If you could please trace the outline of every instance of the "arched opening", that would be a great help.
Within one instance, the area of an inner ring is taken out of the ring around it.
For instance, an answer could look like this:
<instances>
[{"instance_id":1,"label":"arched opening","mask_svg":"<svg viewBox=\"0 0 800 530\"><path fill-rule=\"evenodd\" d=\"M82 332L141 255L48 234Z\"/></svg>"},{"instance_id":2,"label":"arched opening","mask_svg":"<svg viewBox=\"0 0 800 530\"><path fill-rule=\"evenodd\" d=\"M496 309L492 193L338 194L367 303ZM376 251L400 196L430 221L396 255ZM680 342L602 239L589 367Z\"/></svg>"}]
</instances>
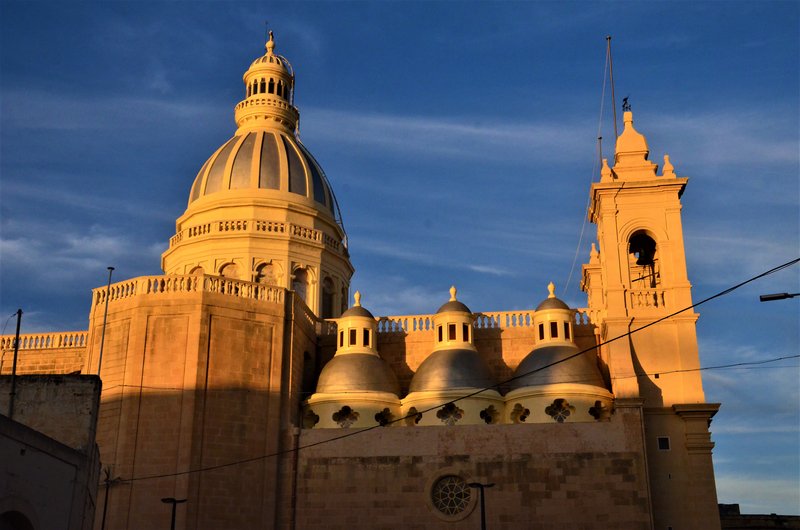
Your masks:
<instances>
[{"instance_id":1,"label":"arched opening","mask_svg":"<svg viewBox=\"0 0 800 530\"><path fill-rule=\"evenodd\" d=\"M261 284L270 285L276 285L275 269L274 265L270 262L260 264L256 269L254 276L254 282Z\"/></svg>"},{"instance_id":2,"label":"arched opening","mask_svg":"<svg viewBox=\"0 0 800 530\"><path fill-rule=\"evenodd\" d=\"M273 92L274 94L274 80L270 78L268 88L268 93L272 94Z\"/></svg>"},{"instance_id":3,"label":"arched opening","mask_svg":"<svg viewBox=\"0 0 800 530\"><path fill-rule=\"evenodd\" d=\"M326 277L322 283L322 299L321 318L333 318L334 304L334 282L330 277Z\"/></svg>"},{"instance_id":4,"label":"arched opening","mask_svg":"<svg viewBox=\"0 0 800 530\"><path fill-rule=\"evenodd\" d=\"M642 289L655 287L660 284L660 273L658 263L658 255L656 242L651 236L644 231L637 231L631 235L628 245L628 259L631 287L635 289Z\"/></svg>"},{"instance_id":5,"label":"arched opening","mask_svg":"<svg viewBox=\"0 0 800 530\"><path fill-rule=\"evenodd\" d=\"M265 91L266 83L264 79L261 79L260 84L260 93L264 93Z\"/></svg>"},{"instance_id":6,"label":"arched opening","mask_svg":"<svg viewBox=\"0 0 800 530\"><path fill-rule=\"evenodd\" d=\"M300 299L304 301L308 306L308 271L302 267L294 271L292 278L292 288Z\"/></svg>"},{"instance_id":7,"label":"arched opening","mask_svg":"<svg viewBox=\"0 0 800 530\"><path fill-rule=\"evenodd\" d=\"M219 275L225 278L232 279L239 279L239 274L237 265L233 263L227 263L220 268Z\"/></svg>"},{"instance_id":8,"label":"arched opening","mask_svg":"<svg viewBox=\"0 0 800 530\"><path fill-rule=\"evenodd\" d=\"M17 511L7 511L0 515L0 530L34 530L34 527L31 521L23 514Z\"/></svg>"},{"instance_id":9,"label":"arched opening","mask_svg":"<svg viewBox=\"0 0 800 530\"><path fill-rule=\"evenodd\" d=\"M191 270L189 274L191 275L198 276L203 276L205 272L202 266L196 266Z\"/></svg>"}]
</instances>

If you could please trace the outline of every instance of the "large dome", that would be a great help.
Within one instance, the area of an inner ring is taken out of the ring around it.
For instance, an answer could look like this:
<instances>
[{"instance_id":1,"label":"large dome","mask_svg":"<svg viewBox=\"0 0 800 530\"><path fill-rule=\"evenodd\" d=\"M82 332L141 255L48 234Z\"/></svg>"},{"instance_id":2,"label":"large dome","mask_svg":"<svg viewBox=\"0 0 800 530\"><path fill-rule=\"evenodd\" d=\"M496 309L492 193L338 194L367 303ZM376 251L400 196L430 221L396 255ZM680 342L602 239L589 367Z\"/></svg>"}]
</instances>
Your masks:
<instances>
[{"instance_id":1,"label":"large dome","mask_svg":"<svg viewBox=\"0 0 800 530\"><path fill-rule=\"evenodd\" d=\"M226 142L206 161L195 179L190 192L189 205L201 198L230 190L259 190L267 196L275 192L291 193L315 201L325 211L334 217L336 207L335 198L322 170L314 158L297 138L279 129L262 129L238 134Z\"/></svg>"}]
</instances>

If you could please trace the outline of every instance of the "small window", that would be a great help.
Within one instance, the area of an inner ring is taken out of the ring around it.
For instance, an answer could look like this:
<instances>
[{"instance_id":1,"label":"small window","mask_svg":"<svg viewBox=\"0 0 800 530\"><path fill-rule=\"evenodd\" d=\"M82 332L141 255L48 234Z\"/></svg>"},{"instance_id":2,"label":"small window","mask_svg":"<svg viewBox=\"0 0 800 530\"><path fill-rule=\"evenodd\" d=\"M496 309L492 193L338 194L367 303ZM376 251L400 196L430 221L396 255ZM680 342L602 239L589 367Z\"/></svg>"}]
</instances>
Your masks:
<instances>
[{"instance_id":1,"label":"small window","mask_svg":"<svg viewBox=\"0 0 800 530\"><path fill-rule=\"evenodd\" d=\"M438 342L442 342L443 340L443 331L442 326L438 326Z\"/></svg>"},{"instance_id":2,"label":"small window","mask_svg":"<svg viewBox=\"0 0 800 530\"><path fill-rule=\"evenodd\" d=\"M669 451L670 449L670 438L668 437L658 437L657 439L658 445L658 449L664 451Z\"/></svg>"},{"instance_id":3,"label":"small window","mask_svg":"<svg viewBox=\"0 0 800 530\"><path fill-rule=\"evenodd\" d=\"M558 323L556 322L551 322L550 325L550 332L551 338L558 338Z\"/></svg>"},{"instance_id":4,"label":"small window","mask_svg":"<svg viewBox=\"0 0 800 530\"><path fill-rule=\"evenodd\" d=\"M543 340L545 339L544 328L544 324L542 323L540 323L538 327L539 335L539 340Z\"/></svg>"},{"instance_id":5,"label":"small window","mask_svg":"<svg viewBox=\"0 0 800 530\"><path fill-rule=\"evenodd\" d=\"M339 346L340 348L344 346L344 331L340 331L339 336Z\"/></svg>"},{"instance_id":6,"label":"small window","mask_svg":"<svg viewBox=\"0 0 800 530\"><path fill-rule=\"evenodd\" d=\"M570 330L570 326L569 322L564 322L564 338L568 340L572 339L571 338Z\"/></svg>"},{"instance_id":7,"label":"small window","mask_svg":"<svg viewBox=\"0 0 800 530\"><path fill-rule=\"evenodd\" d=\"M463 324L463 341L465 342L469 342L469 325L467 324Z\"/></svg>"},{"instance_id":8,"label":"small window","mask_svg":"<svg viewBox=\"0 0 800 530\"><path fill-rule=\"evenodd\" d=\"M354 346L356 345L357 335L357 330L355 329L350 329L349 332L349 346Z\"/></svg>"},{"instance_id":9,"label":"small window","mask_svg":"<svg viewBox=\"0 0 800 530\"><path fill-rule=\"evenodd\" d=\"M456 339L456 325L454 324L448 324L448 340L451 341L455 341Z\"/></svg>"},{"instance_id":10,"label":"small window","mask_svg":"<svg viewBox=\"0 0 800 530\"><path fill-rule=\"evenodd\" d=\"M363 329L363 345L366 347L370 347L370 330L368 329Z\"/></svg>"}]
</instances>

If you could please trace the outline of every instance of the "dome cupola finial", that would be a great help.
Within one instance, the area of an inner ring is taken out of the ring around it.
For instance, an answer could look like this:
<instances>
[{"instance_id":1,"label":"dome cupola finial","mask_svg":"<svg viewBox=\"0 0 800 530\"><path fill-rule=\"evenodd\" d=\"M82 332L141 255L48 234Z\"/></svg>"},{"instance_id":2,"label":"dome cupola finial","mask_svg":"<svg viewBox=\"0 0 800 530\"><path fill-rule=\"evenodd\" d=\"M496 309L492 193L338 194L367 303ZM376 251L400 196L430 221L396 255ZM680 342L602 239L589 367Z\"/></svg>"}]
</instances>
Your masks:
<instances>
[{"instance_id":1,"label":"dome cupola finial","mask_svg":"<svg viewBox=\"0 0 800 530\"><path fill-rule=\"evenodd\" d=\"M274 36L273 31L270 30L268 33L269 38L265 46L268 55L274 55L274 46L275 48Z\"/></svg>"}]
</instances>

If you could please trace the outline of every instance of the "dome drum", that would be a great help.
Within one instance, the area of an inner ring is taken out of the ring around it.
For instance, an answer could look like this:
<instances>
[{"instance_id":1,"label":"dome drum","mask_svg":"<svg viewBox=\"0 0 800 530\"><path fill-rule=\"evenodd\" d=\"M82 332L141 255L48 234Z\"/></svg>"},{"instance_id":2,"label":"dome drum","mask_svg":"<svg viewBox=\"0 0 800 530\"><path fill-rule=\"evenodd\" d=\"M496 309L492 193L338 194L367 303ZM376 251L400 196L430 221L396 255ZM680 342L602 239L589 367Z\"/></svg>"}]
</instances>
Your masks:
<instances>
[{"instance_id":1,"label":"dome drum","mask_svg":"<svg viewBox=\"0 0 800 530\"><path fill-rule=\"evenodd\" d=\"M405 425L428 426L476 425L502 422L505 406L504 398L495 390L485 390L473 396L463 397L472 392L461 389L424 392L412 392L402 400L402 416L408 418ZM470 389L475 391L480 389Z\"/></svg>"},{"instance_id":2,"label":"dome drum","mask_svg":"<svg viewBox=\"0 0 800 530\"><path fill-rule=\"evenodd\" d=\"M503 418L504 423L554 423L592 422L607 419L613 407L614 397L608 390L593 385L565 383L536 387L521 388L508 392L505 397L505 412Z\"/></svg>"},{"instance_id":3,"label":"dome drum","mask_svg":"<svg viewBox=\"0 0 800 530\"><path fill-rule=\"evenodd\" d=\"M379 425L383 422L387 422L387 426L398 426L402 422L396 421L402 417L400 402L396 395L386 392L349 392L345 395L334 393L315 393L303 406L306 428L326 429L337 428L364 428Z\"/></svg>"},{"instance_id":4,"label":"dome drum","mask_svg":"<svg viewBox=\"0 0 800 530\"><path fill-rule=\"evenodd\" d=\"M249 129L256 129L264 127L274 127L278 124L289 132L293 132L299 117L299 112L296 108L286 101L274 96L265 95L263 96L251 96L237 104L234 110L235 121L238 128L237 133L242 133Z\"/></svg>"}]
</instances>

